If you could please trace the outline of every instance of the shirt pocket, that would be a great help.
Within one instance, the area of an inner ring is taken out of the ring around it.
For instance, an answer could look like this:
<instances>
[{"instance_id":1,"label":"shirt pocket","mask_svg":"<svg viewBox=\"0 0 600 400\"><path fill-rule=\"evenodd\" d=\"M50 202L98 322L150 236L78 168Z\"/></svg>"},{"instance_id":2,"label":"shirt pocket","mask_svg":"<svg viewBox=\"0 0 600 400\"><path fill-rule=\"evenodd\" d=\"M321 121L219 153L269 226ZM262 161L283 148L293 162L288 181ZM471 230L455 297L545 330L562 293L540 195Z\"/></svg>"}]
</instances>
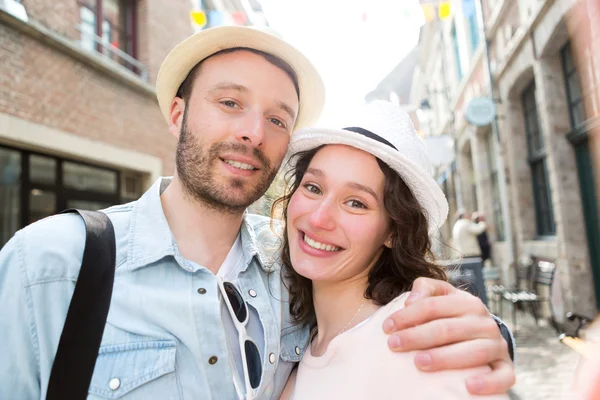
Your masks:
<instances>
[{"instance_id":1,"label":"shirt pocket","mask_svg":"<svg viewBox=\"0 0 600 400\"><path fill-rule=\"evenodd\" d=\"M121 399L132 400L153 398L181 400L181 392L175 371L176 367L176 342L171 340L157 340L105 346L100 348L88 394L88 400L97 399Z\"/></svg>"},{"instance_id":2,"label":"shirt pocket","mask_svg":"<svg viewBox=\"0 0 600 400\"><path fill-rule=\"evenodd\" d=\"M308 340L309 332L308 326L298 327L300 326L289 326L281 331L281 340L280 344L281 346L280 357L282 361L295 363L300 361L306 349Z\"/></svg>"}]
</instances>

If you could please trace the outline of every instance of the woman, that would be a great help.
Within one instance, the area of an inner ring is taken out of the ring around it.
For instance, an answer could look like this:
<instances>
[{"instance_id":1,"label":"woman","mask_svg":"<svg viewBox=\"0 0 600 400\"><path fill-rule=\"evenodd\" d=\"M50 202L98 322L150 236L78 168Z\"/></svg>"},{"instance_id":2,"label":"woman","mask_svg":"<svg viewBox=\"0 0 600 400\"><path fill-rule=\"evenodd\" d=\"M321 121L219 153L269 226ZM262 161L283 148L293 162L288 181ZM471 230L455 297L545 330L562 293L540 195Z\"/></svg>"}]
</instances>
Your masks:
<instances>
[{"instance_id":1,"label":"woman","mask_svg":"<svg viewBox=\"0 0 600 400\"><path fill-rule=\"evenodd\" d=\"M290 291L290 310L297 323L310 325L313 329L312 339L298 369L289 379L282 399L365 399L394 398L401 386L407 399L471 399L464 385L464 377L483 370L477 369L431 373L420 372L414 365L414 353L394 353L389 350L386 337L381 327L386 316L402 307L414 280L420 276L446 280L445 272L431 261L429 232L437 230L445 221L449 209L445 197L429 173L429 165L424 146L406 113L390 103L376 102L368 106L357 124L345 129L305 129L294 134L290 146L291 184L288 191L276 204L282 206L286 224L282 255L285 275Z\"/></svg>"}]
</instances>

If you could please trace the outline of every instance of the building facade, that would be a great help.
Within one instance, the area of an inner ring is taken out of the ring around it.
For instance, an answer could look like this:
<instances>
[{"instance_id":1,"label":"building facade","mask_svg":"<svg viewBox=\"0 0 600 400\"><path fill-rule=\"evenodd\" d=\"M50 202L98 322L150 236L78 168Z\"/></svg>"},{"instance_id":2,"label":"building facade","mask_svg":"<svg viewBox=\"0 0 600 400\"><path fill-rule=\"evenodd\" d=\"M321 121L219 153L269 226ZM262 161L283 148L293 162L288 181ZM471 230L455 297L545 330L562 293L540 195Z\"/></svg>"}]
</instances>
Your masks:
<instances>
[{"instance_id":1,"label":"building facade","mask_svg":"<svg viewBox=\"0 0 600 400\"><path fill-rule=\"evenodd\" d=\"M450 220L441 234L448 243L454 214L459 207L471 212L477 210L486 214L493 243L493 262L505 284L514 282L516 262L525 255L554 262L557 267L553 290L558 317L565 311L575 311L594 316L600 308L600 225L598 215L599 187L598 115L600 105L597 24L592 21L599 16L598 2L583 0L463 0L451 2L451 14L444 19L436 18L427 23L422 32L421 55L413 83L413 102L421 105L426 98L429 107L424 111L430 136L448 135L455 140L454 160L437 171L437 178L449 199L451 207ZM472 101L484 97L496 105L496 120L486 125L476 126L467 122L465 113Z\"/></svg>"},{"instance_id":2,"label":"building facade","mask_svg":"<svg viewBox=\"0 0 600 400\"><path fill-rule=\"evenodd\" d=\"M97 209L135 199L159 176L173 174L176 140L169 134L155 97L155 79L163 59L175 45L201 27L192 24L190 11L200 8L214 16L211 26L235 23L249 24L257 18L247 16L257 7L252 1L216 1L212 4L164 0L4 0L0 9L0 97L0 247L18 230L34 221L69 207Z\"/></svg>"}]
</instances>

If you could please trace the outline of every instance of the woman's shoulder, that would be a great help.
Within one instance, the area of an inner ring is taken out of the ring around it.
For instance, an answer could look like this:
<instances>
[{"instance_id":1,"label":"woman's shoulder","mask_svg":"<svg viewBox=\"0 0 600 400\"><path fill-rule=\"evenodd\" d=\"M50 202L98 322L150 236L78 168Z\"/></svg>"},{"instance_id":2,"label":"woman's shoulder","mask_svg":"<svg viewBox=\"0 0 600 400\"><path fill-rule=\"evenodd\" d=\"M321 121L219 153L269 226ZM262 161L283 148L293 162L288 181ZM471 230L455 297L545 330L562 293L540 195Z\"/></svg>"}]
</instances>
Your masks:
<instances>
[{"instance_id":1,"label":"woman's shoulder","mask_svg":"<svg viewBox=\"0 0 600 400\"><path fill-rule=\"evenodd\" d=\"M390 314L404 308L406 299L408 298L411 292L409 291L401 294L379 309L377 313L378 314L378 318L383 319L387 318Z\"/></svg>"}]
</instances>

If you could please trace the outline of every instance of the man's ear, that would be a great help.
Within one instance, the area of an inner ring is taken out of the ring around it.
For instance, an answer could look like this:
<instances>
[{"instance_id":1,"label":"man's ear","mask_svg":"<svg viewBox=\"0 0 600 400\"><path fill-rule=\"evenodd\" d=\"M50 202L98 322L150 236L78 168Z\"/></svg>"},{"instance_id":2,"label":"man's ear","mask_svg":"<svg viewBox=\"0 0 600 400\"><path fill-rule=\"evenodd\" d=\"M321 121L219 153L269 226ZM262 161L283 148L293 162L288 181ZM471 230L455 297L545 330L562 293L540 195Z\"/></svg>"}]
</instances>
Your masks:
<instances>
[{"instance_id":1,"label":"man's ear","mask_svg":"<svg viewBox=\"0 0 600 400\"><path fill-rule=\"evenodd\" d=\"M172 101L170 109L169 119L168 124L171 135L178 139L180 134L183 122L183 118L185 111L185 101L179 97L175 97Z\"/></svg>"}]
</instances>

